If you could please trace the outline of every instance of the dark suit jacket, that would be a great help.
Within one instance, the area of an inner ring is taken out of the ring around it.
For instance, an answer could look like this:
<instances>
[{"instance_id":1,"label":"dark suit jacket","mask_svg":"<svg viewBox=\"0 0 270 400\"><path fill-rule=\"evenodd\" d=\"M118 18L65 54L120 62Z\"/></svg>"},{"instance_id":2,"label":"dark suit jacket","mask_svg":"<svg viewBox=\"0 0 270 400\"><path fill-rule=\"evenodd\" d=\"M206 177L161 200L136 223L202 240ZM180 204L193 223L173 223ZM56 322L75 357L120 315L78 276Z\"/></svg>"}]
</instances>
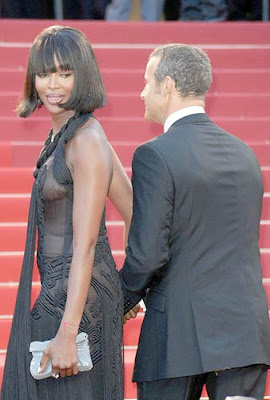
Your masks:
<instances>
[{"instance_id":1,"label":"dark suit jacket","mask_svg":"<svg viewBox=\"0 0 270 400\"><path fill-rule=\"evenodd\" d=\"M168 132L137 148L133 160L134 212L129 237L126 260L120 274L125 295L126 309L140 300L148 291L146 302L147 309L141 332L133 377L135 381L146 381L199 374L231 367L238 367L261 363L270 365L270 336L267 301L262 281L258 239L263 190L260 168L253 152L246 144L218 127L204 113L183 117L173 125Z\"/></svg>"}]
</instances>

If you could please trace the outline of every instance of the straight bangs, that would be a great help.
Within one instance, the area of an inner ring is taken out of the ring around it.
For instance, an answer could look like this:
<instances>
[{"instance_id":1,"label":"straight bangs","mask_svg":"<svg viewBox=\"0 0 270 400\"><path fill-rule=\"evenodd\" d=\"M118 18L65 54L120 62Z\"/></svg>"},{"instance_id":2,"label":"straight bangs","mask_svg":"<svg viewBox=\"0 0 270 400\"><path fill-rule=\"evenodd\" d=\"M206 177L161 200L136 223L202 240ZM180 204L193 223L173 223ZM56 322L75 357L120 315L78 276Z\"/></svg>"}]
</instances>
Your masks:
<instances>
[{"instance_id":1,"label":"straight bangs","mask_svg":"<svg viewBox=\"0 0 270 400\"><path fill-rule=\"evenodd\" d=\"M61 40L61 42L56 35L47 37L42 43L38 43L33 53L33 67L32 71L34 75L45 73L56 73L56 60L61 70L65 71L68 70L75 70L75 62L74 51L70 47L70 42L68 45L67 41Z\"/></svg>"}]
</instances>

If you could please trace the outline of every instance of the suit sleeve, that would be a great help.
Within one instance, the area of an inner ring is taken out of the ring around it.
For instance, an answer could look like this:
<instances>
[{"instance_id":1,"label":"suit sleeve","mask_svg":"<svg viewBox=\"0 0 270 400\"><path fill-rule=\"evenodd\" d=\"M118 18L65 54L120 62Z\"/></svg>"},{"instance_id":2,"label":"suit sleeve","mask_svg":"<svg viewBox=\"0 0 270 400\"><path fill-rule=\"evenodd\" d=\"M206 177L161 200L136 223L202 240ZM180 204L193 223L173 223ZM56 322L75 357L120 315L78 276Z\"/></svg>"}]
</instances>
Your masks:
<instances>
[{"instance_id":1,"label":"suit sleeve","mask_svg":"<svg viewBox=\"0 0 270 400\"><path fill-rule=\"evenodd\" d=\"M125 313L141 300L144 296L147 288L151 287L151 283L161 269L167 264L169 257L169 243L173 211L174 187L171 175L164 160L156 149L150 143L140 146L135 152L132 164L133 206L133 213L126 252L126 258L123 267L120 272L124 294L124 311Z\"/></svg>"}]
</instances>

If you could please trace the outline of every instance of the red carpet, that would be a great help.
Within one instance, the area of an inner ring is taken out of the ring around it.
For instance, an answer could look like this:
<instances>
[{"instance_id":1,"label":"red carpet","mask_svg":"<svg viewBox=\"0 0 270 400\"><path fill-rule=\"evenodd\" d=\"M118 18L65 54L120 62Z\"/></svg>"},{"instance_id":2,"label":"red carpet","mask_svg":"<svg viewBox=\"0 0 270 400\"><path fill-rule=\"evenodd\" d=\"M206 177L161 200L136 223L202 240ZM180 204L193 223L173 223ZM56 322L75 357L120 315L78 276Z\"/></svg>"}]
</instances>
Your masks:
<instances>
[{"instance_id":1,"label":"red carpet","mask_svg":"<svg viewBox=\"0 0 270 400\"><path fill-rule=\"evenodd\" d=\"M140 98L140 93L143 88L143 76L148 57L155 45L170 42L179 42L197 44L209 54L213 65L214 81L207 99L207 112L218 124L250 145L258 157L262 170L265 188L260 235L260 242L263 270L263 281L270 305L270 102L270 23L182 23L178 22L142 23L108 23L100 21L65 21L65 25L71 25L83 30L88 36L93 44L102 73L108 97L108 105L96 114L130 176L130 167L133 153L136 146L162 132L162 128L144 121L143 117L144 107ZM17 100L22 88L30 43L41 29L56 22L54 21L7 20L3 19L0 22L0 76L1 80L0 99L0 314L0 383L1 381L5 356L23 254L30 189L33 181L32 174L34 163L50 127L50 121L43 109L27 120L20 119L14 115ZM125 326L124 332L126 385L125 390L125 399L136 399L135 385L130 382L139 332L143 317L142 312L139 317ZM110 241L118 268L122 265L124 256L122 246L122 225L119 214L108 201L107 212L107 224ZM39 292L38 273L35 266L34 277L33 300ZM265 395L270 397L270 380Z\"/></svg>"}]
</instances>

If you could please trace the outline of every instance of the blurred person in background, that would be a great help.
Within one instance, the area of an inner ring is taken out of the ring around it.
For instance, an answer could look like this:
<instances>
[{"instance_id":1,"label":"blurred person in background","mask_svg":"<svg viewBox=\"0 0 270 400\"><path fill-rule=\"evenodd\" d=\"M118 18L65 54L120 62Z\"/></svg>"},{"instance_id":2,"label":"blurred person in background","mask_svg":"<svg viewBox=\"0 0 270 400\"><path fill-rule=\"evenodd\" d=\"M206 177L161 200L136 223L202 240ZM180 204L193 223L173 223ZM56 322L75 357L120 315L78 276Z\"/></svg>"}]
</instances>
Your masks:
<instances>
[{"instance_id":1,"label":"blurred person in background","mask_svg":"<svg viewBox=\"0 0 270 400\"><path fill-rule=\"evenodd\" d=\"M112 20L125 21L129 19L131 11L132 5L132 0L112 0L110 4L107 6L106 13L106 20ZM150 21L158 21L162 19L163 12L164 0L141 0L141 15L143 20Z\"/></svg>"},{"instance_id":2,"label":"blurred person in background","mask_svg":"<svg viewBox=\"0 0 270 400\"><path fill-rule=\"evenodd\" d=\"M216 0L204 2L185 0L165 0L164 9L164 14L165 20L183 20L181 19L190 20L227 20L262 20L262 1L258 0L240 0L216 1Z\"/></svg>"},{"instance_id":3,"label":"blurred person in background","mask_svg":"<svg viewBox=\"0 0 270 400\"><path fill-rule=\"evenodd\" d=\"M105 12L106 8L109 3L109 0L75 0L77 1L71 0L64 0L64 17L67 19L96 19L101 20L105 18Z\"/></svg>"}]
</instances>

